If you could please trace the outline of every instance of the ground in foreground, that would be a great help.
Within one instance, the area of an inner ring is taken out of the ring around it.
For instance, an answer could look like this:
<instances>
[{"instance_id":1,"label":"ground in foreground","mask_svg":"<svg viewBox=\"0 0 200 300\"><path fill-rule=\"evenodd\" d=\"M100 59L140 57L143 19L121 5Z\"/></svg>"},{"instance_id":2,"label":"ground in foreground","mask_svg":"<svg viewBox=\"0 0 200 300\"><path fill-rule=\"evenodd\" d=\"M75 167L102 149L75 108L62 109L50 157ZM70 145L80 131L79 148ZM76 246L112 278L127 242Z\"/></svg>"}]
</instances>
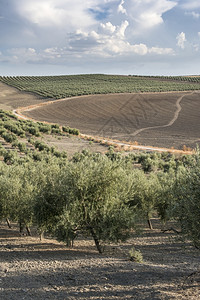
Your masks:
<instances>
[{"instance_id":1,"label":"ground in foreground","mask_svg":"<svg viewBox=\"0 0 200 300\"><path fill-rule=\"evenodd\" d=\"M189 243L184 245L179 241L175 241L172 232L162 233L159 228L152 231L145 230L141 236L134 237L127 242L119 245L109 245L103 255L98 254L91 240L87 239L79 239L75 244L73 249L66 248L63 244L51 239L44 239L41 243L38 237L19 236L17 228L8 229L4 224L1 224L0 231L0 299L5 300L10 299L14 300L29 299L65 299L69 300L76 299L163 299L192 299L196 300L200 299L200 275L198 272L190 276L191 273L199 270L199 252L193 249ZM128 252L133 246L142 252L144 260L142 264L131 262L128 258Z\"/></svg>"}]
</instances>

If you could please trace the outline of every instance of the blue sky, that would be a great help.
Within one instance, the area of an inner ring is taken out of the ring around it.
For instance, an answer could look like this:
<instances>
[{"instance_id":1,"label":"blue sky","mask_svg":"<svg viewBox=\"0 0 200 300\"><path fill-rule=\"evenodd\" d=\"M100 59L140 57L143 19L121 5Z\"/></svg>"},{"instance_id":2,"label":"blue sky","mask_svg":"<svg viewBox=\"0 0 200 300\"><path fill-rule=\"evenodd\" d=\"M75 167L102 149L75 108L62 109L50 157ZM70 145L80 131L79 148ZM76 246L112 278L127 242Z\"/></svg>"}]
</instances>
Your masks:
<instances>
[{"instance_id":1,"label":"blue sky","mask_svg":"<svg viewBox=\"0 0 200 300\"><path fill-rule=\"evenodd\" d=\"M0 0L0 75L4 76L11 75L48 75L94 73L117 74L162 75L187 75L200 74L200 0L194 0L72 0Z\"/></svg>"}]
</instances>

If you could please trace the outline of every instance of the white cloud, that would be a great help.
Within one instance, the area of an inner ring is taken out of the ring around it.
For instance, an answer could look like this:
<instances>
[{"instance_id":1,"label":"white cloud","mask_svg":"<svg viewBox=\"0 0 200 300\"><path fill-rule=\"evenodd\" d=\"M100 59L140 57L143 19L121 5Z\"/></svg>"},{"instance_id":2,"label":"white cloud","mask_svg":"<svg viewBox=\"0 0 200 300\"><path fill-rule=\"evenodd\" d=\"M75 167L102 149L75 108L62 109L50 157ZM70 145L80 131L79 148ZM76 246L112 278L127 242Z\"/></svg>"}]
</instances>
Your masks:
<instances>
[{"instance_id":1,"label":"white cloud","mask_svg":"<svg viewBox=\"0 0 200 300\"><path fill-rule=\"evenodd\" d=\"M153 47L149 49L149 53L152 53L160 55L170 55L174 54L174 50L171 48L165 48Z\"/></svg>"},{"instance_id":2,"label":"white cloud","mask_svg":"<svg viewBox=\"0 0 200 300\"><path fill-rule=\"evenodd\" d=\"M144 1L138 0L124 0L123 6L126 11L128 16L140 26L141 28L150 29L150 28L160 24L163 23L163 14L168 11L175 7L177 5L177 1L159 0L142 0Z\"/></svg>"},{"instance_id":3,"label":"white cloud","mask_svg":"<svg viewBox=\"0 0 200 300\"><path fill-rule=\"evenodd\" d=\"M83 0L85 1L79 0L74 1L68 0L21 0L20 5L17 1L17 9L22 18L26 18L30 22L36 24L41 27L52 27L54 26L59 27L63 27L68 26L67 30L69 31L70 28L84 28L92 25L96 23L94 16L89 10L97 7L101 3L100 0Z\"/></svg>"},{"instance_id":4,"label":"white cloud","mask_svg":"<svg viewBox=\"0 0 200 300\"><path fill-rule=\"evenodd\" d=\"M107 22L106 24L101 23L100 26L103 30L104 31L108 33L114 33L116 29L116 26L112 25L112 23L111 22Z\"/></svg>"},{"instance_id":5,"label":"white cloud","mask_svg":"<svg viewBox=\"0 0 200 300\"><path fill-rule=\"evenodd\" d=\"M126 19L121 25L122 26L119 26L117 31L116 34L118 37L123 39L125 37L125 33L127 26L128 28L129 23Z\"/></svg>"},{"instance_id":6,"label":"white cloud","mask_svg":"<svg viewBox=\"0 0 200 300\"><path fill-rule=\"evenodd\" d=\"M155 47L149 48L143 43L136 44L132 44L128 42L125 36L125 31L129 24L128 21L124 21L120 26L113 26L110 22L105 24L100 24L100 32L93 31L88 33L84 32L78 31L75 36L72 36L69 44L71 51L75 51L81 53L85 53L89 55L97 55L106 57L110 56L123 55L131 55L135 54L140 55L152 54L163 55L170 55L174 53L172 48L163 48Z\"/></svg>"},{"instance_id":7,"label":"white cloud","mask_svg":"<svg viewBox=\"0 0 200 300\"><path fill-rule=\"evenodd\" d=\"M57 59L61 58L65 51L64 50L64 49L56 47L52 48L54 47L50 48L46 48L43 52L43 55L42 56L50 59L54 59L59 58Z\"/></svg>"},{"instance_id":8,"label":"white cloud","mask_svg":"<svg viewBox=\"0 0 200 300\"><path fill-rule=\"evenodd\" d=\"M198 44L194 44L193 46L195 51L198 52L199 50L199 45Z\"/></svg>"},{"instance_id":9,"label":"white cloud","mask_svg":"<svg viewBox=\"0 0 200 300\"><path fill-rule=\"evenodd\" d=\"M182 32L181 33L177 35L176 40L177 38L177 45L182 49L186 48L185 47L185 42L187 41L186 38L185 34L186 33Z\"/></svg>"},{"instance_id":10,"label":"white cloud","mask_svg":"<svg viewBox=\"0 0 200 300\"><path fill-rule=\"evenodd\" d=\"M196 19L200 18L200 13L198 13L193 11L191 12L187 12L184 14L189 15Z\"/></svg>"},{"instance_id":11,"label":"white cloud","mask_svg":"<svg viewBox=\"0 0 200 300\"><path fill-rule=\"evenodd\" d=\"M125 40L125 31L129 24L125 21L119 26L114 26L110 21L105 24L100 24L99 31L84 32L80 30L76 31L76 35L72 35L69 43L71 50L75 50L80 52L84 52L84 51L88 52L93 55L97 54L101 56L109 56L113 54L121 54L127 52L127 48L130 48L130 44Z\"/></svg>"},{"instance_id":12,"label":"white cloud","mask_svg":"<svg viewBox=\"0 0 200 300\"><path fill-rule=\"evenodd\" d=\"M125 2L126 1L122 0L118 7L118 12L124 14L128 15L127 14L126 10L123 6L123 5Z\"/></svg>"},{"instance_id":13,"label":"white cloud","mask_svg":"<svg viewBox=\"0 0 200 300\"><path fill-rule=\"evenodd\" d=\"M55 27L61 28L69 32L78 29L85 29L98 24L99 22L96 17L95 14L101 13L103 15L109 12L113 19L118 20L114 17L120 14L121 22L122 20L123 14L129 22L131 21L137 24L137 27L142 28L149 29L152 27L163 23L163 14L177 5L177 1L165 0L121 0L121 2L118 0L73 0L75 1L67 0L14 0L18 14L32 23L42 28ZM107 10L104 10L107 5ZM111 20L107 19L108 23ZM119 5L116 7L115 3Z\"/></svg>"},{"instance_id":14,"label":"white cloud","mask_svg":"<svg viewBox=\"0 0 200 300\"><path fill-rule=\"evenodd\" d=\"M36 50L33 48L13 48L7 51L11 55L10 60L16 62L21 62L30 61L28 60L36 61L38 60L38 56Z\"/></svg>"},{"instance_id":15,"label":"white cloud","mask_svg":"<svg viewBox=\"0 0 200 300\"><path fill-rule=\"evenodd\" d=\"M11 0L15 6L15 13L17 10L17 20L21 21L20 31L17 41L17 45L24 45L18 48L15 46L6 53L5 58L15 62L47 63L68 65L75 58L90 60L90 58L95 59L111 58L126 57L126 59L138 56L153 55L173 55L174 52L172 48L159 47L157 36L155 40L156 47L148 47L148 39L152 40L150 45L154 45L154 37L142 35L142 39L132 33L140 33L145 29L145 33L151 28L164 22L163 14L176 6L178 0L90 0L28 0ZM180 48L184 47L185 40L178 41Z\"/></svg>"},{"instance_id":16,"label":"white cloud","mask_svg":"<svg viewBox=\"0 0 200 300\"><path fill-rule=\"evenodd\" d=\"M182 4L181 3L182 8L189 10L197 9L200 8L200 4L199 0L184 0Z\"/></svg>"}]
</instances>

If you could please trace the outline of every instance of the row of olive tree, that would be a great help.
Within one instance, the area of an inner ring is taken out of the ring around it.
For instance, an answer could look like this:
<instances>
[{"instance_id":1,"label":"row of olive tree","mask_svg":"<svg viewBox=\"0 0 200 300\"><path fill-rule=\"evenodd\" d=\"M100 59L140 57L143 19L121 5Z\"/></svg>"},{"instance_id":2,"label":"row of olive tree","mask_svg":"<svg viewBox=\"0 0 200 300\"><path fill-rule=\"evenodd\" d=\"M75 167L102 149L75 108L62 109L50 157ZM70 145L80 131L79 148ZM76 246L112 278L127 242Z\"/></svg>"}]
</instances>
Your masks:
<instances>
[{"instance_id":1,"label":"row of olive tree","mask_svg":"<svg viewBox=\"0 0 200 300\"><path fill-rule=\"evenodd\" d=\"M142 170L134 169L131 160L113 160L104 155L86 155L77 156L70 161L53 157L48 160L30 161L8 165L2 162L0 166L0 212L2 218L10 219L19 223L21 230L24 225L30 235L29 225L35 224L41 234L46 231L50 232L60 240L70 245L80 232L92 236L98 251L102 253L102 242L124 240L129 236L130 231L135 225L139 216L147 220L151 229L151 215L156 211L163 222L172 218L179 222L183 234L191 239L196 247L200 247L200 236L199 232L200 216L199 186L200 178L200 164L197 158L195 165L180 166L167 172L161 171L147 174Z\"/></svg>"},{"instance_id":2,"label":"row of olive tree","mask_svg":"<svg viewBox=\"0 0 200 300\"><path fill-rule=\"evenodd\" d=\"M133 180L127 170L116 163L114 163L105 156L99 156L95 158L86 158L79 162L71 162L59 164L59 160L52 158L51 161L29 162L22 164L14 164L9 166L1 162L0 177L0 194L1 216L18 222L21 229L24 224L30 234L29 226L34 223L36 224L41 233L47 230L56 235L58 239L66 241L69 245L73 240L78 232L89 233L93 238L99 252L103 251L99 242L107 240L123 240L128 236L130 227L132 227L135 220L134 215L134 208L130 209L127 203L127 199L130 192Z\"/></svg>"}]
</instances>

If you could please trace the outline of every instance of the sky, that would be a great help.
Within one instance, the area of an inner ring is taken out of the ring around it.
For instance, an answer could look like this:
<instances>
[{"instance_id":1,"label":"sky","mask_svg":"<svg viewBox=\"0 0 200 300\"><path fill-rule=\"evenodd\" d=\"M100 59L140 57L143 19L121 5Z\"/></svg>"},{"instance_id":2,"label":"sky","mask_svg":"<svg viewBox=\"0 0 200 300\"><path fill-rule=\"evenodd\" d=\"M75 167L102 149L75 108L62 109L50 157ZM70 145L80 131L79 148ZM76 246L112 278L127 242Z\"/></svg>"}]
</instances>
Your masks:
<instances>
[{"instance_id":1,"label":"sky","mask_svg":"<svg viewBox=\"0 0 200 300\"><path fill-rule=\"evenodd\" d=\"M200 0L0 0L0 76L32 75L59 75L97 73L108 74L137 75L200 75Z\"/></svg>"}]
</instances>

